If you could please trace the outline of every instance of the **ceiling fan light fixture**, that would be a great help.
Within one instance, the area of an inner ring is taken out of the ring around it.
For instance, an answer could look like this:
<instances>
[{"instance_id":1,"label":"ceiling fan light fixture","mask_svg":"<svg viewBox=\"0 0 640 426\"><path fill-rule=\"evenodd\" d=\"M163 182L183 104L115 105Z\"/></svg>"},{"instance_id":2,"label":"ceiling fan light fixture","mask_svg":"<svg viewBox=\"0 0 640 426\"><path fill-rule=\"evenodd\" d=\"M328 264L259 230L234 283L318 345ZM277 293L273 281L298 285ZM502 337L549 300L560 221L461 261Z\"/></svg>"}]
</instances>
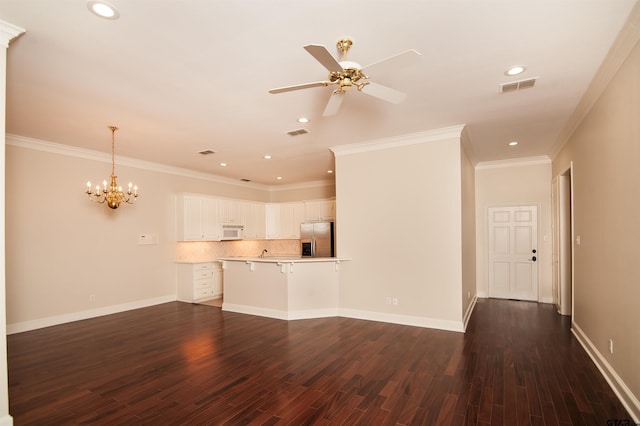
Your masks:
<instances>
[{"instance_id":1,"label":"ceiling fan light fixture","mask_svg":"<svg viewBox=\"0 0 640 426\"><path fill-rule=\"evenodd\" d=\"M310 120L306 117L301 117L297 119L297 122L302 123L308 123Z\"/></svg>"},{"instance_id":2,"label":"ceiling fan light fixture","mask_svg":"<svg viewBox=\"0 0 640 426\"><path fill-rule=\"evenodd\" d=\"M105 19L114 20L118 19L120 15L117 9L112 5L106 2L102 1L96 1L92 0L92 1L87 2L87 6L88 10L97 16Z\"/></svg>"}]
</instances>

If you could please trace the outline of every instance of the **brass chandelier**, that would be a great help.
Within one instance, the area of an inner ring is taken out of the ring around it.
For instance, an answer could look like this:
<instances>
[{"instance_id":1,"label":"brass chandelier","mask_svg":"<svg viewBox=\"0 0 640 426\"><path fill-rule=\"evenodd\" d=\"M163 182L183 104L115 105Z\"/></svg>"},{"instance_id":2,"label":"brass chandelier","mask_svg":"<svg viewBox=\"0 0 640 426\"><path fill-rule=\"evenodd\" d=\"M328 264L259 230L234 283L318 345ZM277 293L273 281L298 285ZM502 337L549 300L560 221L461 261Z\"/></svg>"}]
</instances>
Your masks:
<instances>
[{"instance_id":1,"label":"brass chandelier","mask_svg":"<svg viewBox=\"0 0 640 426\"><path fill-rule=\"evenodd\" d=\"M138 196L138 187L129 182L127 192L123 191L122 187L117 185L117 177L115 174L115 132L119 128L115 126L108 126L112 133L112 166L110 180L110 185L104 179L102 189L98 184L93 191L91 182L87 182L87 188L86 193L91 201L102 204L106 203L111 209L117 209L122 202L130 204L134 204Z\"/></svg>"}]
</instances>

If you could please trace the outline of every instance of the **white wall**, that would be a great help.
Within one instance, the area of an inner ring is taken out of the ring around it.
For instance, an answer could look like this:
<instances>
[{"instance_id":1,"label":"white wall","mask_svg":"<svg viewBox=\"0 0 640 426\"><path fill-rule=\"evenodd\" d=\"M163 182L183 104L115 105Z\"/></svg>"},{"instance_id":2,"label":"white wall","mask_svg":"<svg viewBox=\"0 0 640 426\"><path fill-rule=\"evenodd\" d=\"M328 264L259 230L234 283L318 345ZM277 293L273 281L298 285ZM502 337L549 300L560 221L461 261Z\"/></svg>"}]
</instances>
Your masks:
<instances>
[{"instance_id":1,"label":"white wall","mask_svg":"<svg viewBox=\"0 0 640 426\"><path fill-rule=\"evenodd\" d=\"M336 155L336 204L338 233L337 250L341 257L350 257L353 261L341 263L340 288L340 310L348 316L419 325L437 328L462 330L461 169L460 127L367 143L333 148ZM397 306L386 304L388 297L399 299Z\"/></svg>"},{"instance_id":2,"label":"white wall","mask_svg":"<svg viewBox=\"0 0 640 426\"><path fill-rule=\"evenodd\" d=\"M225 183L206 176L194 177L173 173L173 169L141 163L137 168L134 161L116 158L116 173L123 184L131 180L139 186L141 195L135 205L122 205L116 210L90 202L84 193L86 181L100 182L110 174L110 156L76 151L68 147L10 136L6 150L6 238L7 322L9 332L16 332L175 299L175 264L176 256L174 195L182 191L267 202L271 196L269 188ZM139 234L155 234L158 238L158 245L137 245ZM297 190L296 194L304 196L306 192Z\"/></svg>"},{"instance_id":3,"label":"white wall","mask_svg":"<svg viewBox=\"0 0 640 426\"><path fill-rule=\"evenodd\" d=\"M553 303L552 292L552 275L551 168L551 160L546 158L521 159L517 161L509 162L479 163L476 168L477 266L477 289L479 297L488 297L488 221L487 212L489 207L500 206L538 205L538 245L537 249L538 267L538 301L546 303Z\"/></svg>"}]
</instances>

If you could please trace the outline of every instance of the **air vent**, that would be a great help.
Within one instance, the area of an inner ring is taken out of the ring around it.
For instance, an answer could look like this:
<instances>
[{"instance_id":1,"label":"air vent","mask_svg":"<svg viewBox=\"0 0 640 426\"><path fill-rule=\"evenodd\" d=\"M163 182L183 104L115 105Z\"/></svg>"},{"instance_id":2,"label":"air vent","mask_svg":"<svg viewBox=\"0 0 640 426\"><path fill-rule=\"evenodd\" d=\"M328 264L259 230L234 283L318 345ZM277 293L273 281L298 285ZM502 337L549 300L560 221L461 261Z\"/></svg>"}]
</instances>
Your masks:
<instances>
[{"instance_id":1,"label":"air vent","mask_svg":"<svg viewBox=\"0 0 640 426\"><path fill-rule=\"evenodd\" d=\"M293 130L286 132L291 136L296 136L308 133L308 131L304 129L295 129L297 130Z\"/></svg>"},{"instance_id":2,"label":"air vent","mask_svg":"<svg viewBox=\"0 0 640 426\"><path fill-rule=\"evenodd\" d=\"M529 79L523 80L502 84L499 87L499 93L506 93L524 89L534 87L537 80L537 77Z\"/></svg>"},{"instance_id":3,"label":"air vent","mask_svg":"<svg viewBox=\"0 0 640 426\"><path fill-rule=\"evenodd\" d=\"M215 151L208 149L209 150L200 151L199 154L204 155L216 154L215 153Z\"/></svg>"},{"instance_id":4,"label":"air vent","mask_svg":"<svg viewBox=\"0 0 640 426\"><path fill-rule=\"evenodd\" d=\"M239 179L244 182L248 182L252 181L250 179L242 178L243 179Z\"/></svg>"}]
</instances>

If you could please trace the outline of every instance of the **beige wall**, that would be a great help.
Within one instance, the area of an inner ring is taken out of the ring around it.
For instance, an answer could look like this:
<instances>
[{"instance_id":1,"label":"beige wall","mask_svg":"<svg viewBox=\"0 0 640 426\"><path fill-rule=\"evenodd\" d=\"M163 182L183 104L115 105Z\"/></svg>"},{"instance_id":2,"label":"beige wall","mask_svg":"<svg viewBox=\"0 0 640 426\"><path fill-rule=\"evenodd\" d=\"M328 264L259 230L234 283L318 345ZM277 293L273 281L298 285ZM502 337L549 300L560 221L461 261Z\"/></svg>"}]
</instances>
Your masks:
<instances>
[{"instance_id":1,"label":"beige wall","mask_svg":"<svg viewBox=\"0 0 640 426\"><path fill-rule=\"evenodd\" d=\"M552 276L551 181L551 161L547 158L536 158L517 162L481 163L476 166L476 201L477 233L477 289L479 297L488 297L488 221L487 212L489 207L497 206L537 205L538 209L538 257L538 301L546 303L553 303L552 292Z\"/></svg>"},{"instance_id":2,"label":"beige wall","mask_svg":"<svg viewBox=\"0 0 640 426\"><path fill-rule=\"evenodd\" d=\"M319 184L317 183L313 185L302 185L296 186L294 185L286 187L286 189L278 189L276 188L270 191L270 202L287 202L303 200L324 199L335 197L335 183L329 184Z\"/></svg>"},{"instance_id":3,"label":"beige wall","mask_svg":"<svg viewBox=\"0 0 640 426\"><path fill-rule=\"evenodd\" d=\"M640 279L640 219L640 192L638 187L640 177L640 45L636 45L629 56L568 142L553 161L553 176L565 171L573 160L573 209L575 236L580 236L581 245L574 244L574 327L590 347L597 362L611 376L617 375L634 396L626 398L628 405L633 405L636 419L640 418L640 333L639 323ZM614 354L609 354L608 339L614 340Z\"/></svg>"},{"instance_id":4,"label":"beige wall","mask_svg":"<svg viewBox=\"0 0 640 426\"><path fill-rule=\"evenodd\" d=\"M438 328L462 329L461 176L460 128L455 136L407 135L413 143L404 145L401 139L398 145L367 147L351 152L349 147L336 147L336 192L338 237L337 248L339 256L353 258L350 262L341 263L340 288L340 310L351 316L428 326ZM386 304L388 297L399 299L397 306Z\"/></svg>"},{"instance_id":5,"label":"beige wall","mask_svg":"<svg viewBox=\"0 0 640 426\"><path fill-rule=\"evenodd\" d=\"M21 138L14 138L13 144L6 146L6 271L7 323L10 330L36 328L51 322L63 322L105 312L114 307L132 307L175 299L175 261L177 256L175 237L175 193L188 192L268 202L271 195L268 189L222 183L211 179L186 177L178 174L133 167L116 163L116 172L121 182L134 181L140 188L141 196L135 206L125 205L115 210L88 201L84 193L86 180L101 181L110 174L110 156L106 156L106 162L23 147ZM137 245L139 234L157 234L158 245ZM315 198L315 192L297 191L301 198ZM29 141L32 146L48 145Z\"/></svg>"}]
</instances>

